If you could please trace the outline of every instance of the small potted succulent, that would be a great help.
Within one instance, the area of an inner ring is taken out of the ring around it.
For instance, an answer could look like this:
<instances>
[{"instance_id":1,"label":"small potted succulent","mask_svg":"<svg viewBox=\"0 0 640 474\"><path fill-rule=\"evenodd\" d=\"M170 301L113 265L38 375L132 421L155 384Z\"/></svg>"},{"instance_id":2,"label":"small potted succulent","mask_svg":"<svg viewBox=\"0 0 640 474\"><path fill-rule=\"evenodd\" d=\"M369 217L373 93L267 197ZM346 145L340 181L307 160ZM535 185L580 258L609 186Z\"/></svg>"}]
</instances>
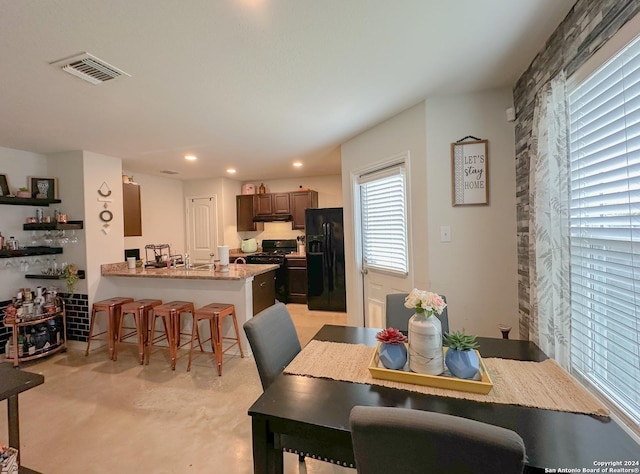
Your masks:
<instances>
[{"instance_id":1,"label":"small potted succulent","mask_svg":"<svg viewBox=\"0 0 640 474\"><path fill-rule=\"evenodd\" d=\"M475 351L479 346L476 342L476 335L466 335L463 331L455 331L444 336L444 341L448 348L445 358L445 363L451 374L459 378L466 379L474 378L479 369L479 360Z\"/></svg>"},{"instance_id":2,"label":"small potted succulent","mask_svg":"<svg viewBox=\"0 0 640 474\"><path fill-rule=\"evenodd\" d=\"M389 327L390 328L384 329L376 334L376 339L381 342L378 357L385 368L397 370L402 369L406 363L407 359L407 350L405 344L407 342L407 338L402 332L395 328Z\"/></svg>"},{"instance_id":3,"label":"small potted succulent","mask_svg":"<svg viewBox=\"0 0 640 474\"><path fill-rule=\"evenodd\" d=\"M24 187L20 187L16 193L16 197L21 198L31 198L31 194L28 189L29 188Z\"/></svg>"}]
</instances>

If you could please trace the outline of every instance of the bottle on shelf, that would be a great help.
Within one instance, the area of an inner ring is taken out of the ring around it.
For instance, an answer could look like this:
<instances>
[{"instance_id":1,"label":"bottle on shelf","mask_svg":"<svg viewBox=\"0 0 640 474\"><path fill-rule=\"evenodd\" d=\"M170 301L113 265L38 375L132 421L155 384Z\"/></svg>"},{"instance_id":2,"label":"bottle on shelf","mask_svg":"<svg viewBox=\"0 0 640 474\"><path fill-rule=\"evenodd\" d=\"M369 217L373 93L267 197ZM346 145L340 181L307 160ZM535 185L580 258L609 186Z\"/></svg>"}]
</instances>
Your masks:
<instances>
[{"instance_id":1,"label":"bottle on shelf","mask_svg":"<svg viewBox=\"0 0 640 474\"><path fill-rule=\"evenodd\" d=\"M25 337L26 336L20 335L18 339L18 357L22 357L28 354L28 344Z\"/></svg>"},{"instance_id":2,"label":"bottle on shelf","mask_svg":"<svg viewBox=\"0 0 640 474\"><path fill-rule=\"evenodd\" d=\"M27 351L28 355L34 355L36 351L35 342L35 329L32 327L30 332L27 336L27 344L28 342Z\"/></svg>"},{"instance_id":3,"label":"bottle on shelf","mask_svg":"<svg viewBox=\"0 0 640 474\"><path fill-rule=\"evenodd\" d=\"M12 236L8 239L6 246L8 250L18 250L19 248L19 242L14 238L16 237Z\"/></svg>"},{"instance_id":4,"label":"bottle on shelf","mask_svg":"<svg viewBox=\"0 0 640 474\"><path fill-rule=\"evenodd\" d=\"M4 235L3 237L1 233L0 234L0 250L4 249L5 248Z\"/></svg>"},{"instance_id":5,"label":"bottle on shelf","mask_svg":"<svg viewBox=\"0 0 640 474\"><path fill-rule=\"evenodd\" d=\"M53 346L57 346L60 342L60 334L57 323L55 317L47 322L48 326L49 344Z\"/></svg>"}]
</instances>

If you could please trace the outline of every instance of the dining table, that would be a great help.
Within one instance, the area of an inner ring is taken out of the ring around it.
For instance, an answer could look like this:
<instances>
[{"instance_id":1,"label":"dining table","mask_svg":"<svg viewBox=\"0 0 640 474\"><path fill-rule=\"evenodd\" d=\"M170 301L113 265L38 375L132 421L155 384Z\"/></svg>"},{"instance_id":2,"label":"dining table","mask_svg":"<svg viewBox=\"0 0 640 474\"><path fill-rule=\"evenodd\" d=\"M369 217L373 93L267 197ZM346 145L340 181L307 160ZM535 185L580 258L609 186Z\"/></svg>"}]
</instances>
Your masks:
<instances>
[{"instance_id":1,"label":"dining table","mask_svg":"<svg viewBox=\"0 0 640 474\"><path fill-rule=\"evenodd\" d=\"M375 385L281 373L247 411L252 420L254 474L278 474L283 472L283 453L280 437L292 437L303 439L311 456L315 445L322 454L322 459L350 467L355 467L349 423L350 410L355 406L398 407L449 414L503 427L517 432L523 438L527 456L524 472L638 472L640 457L640 445L610 417L534 408L516 405L480 402L466 399L429 395L412 391ZM541 362L548 357L532 341L477 337L482 357ZM376 346L377 328L325 325L314 336L313 340ZM633 470L627 471L608 470L615 466Z\"/></svg>"},{"instance_id":2,"label":"dining table","mask_svg":"<svg viewBox=\"0 0 640 474\"><path fill-rule=\"evenodd\" d=\"M28 468L20 464L20 445L19 412L19 394L44 383L44 376L36 373L25 371L15 367L10 363L4 362L0 364L0 401L7 399L7 411L8 445L18 451L19 474L38 474L37 471Z\"/></svg>"}]
</instances>

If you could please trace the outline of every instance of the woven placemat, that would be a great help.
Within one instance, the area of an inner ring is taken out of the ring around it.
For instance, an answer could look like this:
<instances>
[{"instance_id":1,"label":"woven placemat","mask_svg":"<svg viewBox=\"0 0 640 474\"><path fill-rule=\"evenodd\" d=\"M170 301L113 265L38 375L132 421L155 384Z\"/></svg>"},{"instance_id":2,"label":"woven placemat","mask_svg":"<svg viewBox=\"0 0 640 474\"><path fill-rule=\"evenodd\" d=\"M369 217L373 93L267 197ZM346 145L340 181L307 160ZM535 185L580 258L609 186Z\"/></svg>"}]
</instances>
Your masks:
<instances>
[{"instance_id":1,"label":"woven placemat","mask_svg":"<svg viewBox=\"0 0 640 474\"><path fill-rule=\"evenodd\" d=\"M350 344L312 340L283 371L288 374L300 375L396 388L432 395L466 399L482 402L517 405L552 410L603 416L609 416L609 410L592 395L576 380L553 360L549 359L542 362L534 362L492 358L483 359L494 385L490 393L486 395L431 387L373 378L367 369L376 348L359 344Z\"/></svg>"}]
</instances>

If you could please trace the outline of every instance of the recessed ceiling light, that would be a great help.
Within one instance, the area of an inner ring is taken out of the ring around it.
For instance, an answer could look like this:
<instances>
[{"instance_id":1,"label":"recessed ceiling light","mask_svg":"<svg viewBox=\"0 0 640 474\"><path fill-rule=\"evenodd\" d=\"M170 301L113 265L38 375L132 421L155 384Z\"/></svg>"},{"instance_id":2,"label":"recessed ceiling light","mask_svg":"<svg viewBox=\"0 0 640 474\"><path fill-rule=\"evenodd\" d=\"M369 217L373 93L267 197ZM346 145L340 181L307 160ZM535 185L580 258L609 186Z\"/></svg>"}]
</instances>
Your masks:
<instances>
[{"instance_id":1,"label":"recessed ceiling light","mask_svg":"<svg viewBox=\"0 0 640 474\"><path fill-rule=\"evenodd\" d=\"M294 162L293 165L295 167L301 167L303 166L301 162Z\"/></svg>"},{"instance_id":2,"label":"recessed ceiling light","mask_svg":"<svg viewBox=\"0 0 640 474\"><path fill-rule=\"evenodd\" d=\"M184 158L189 161L193 161L197 160L197 157L194 155L185 155Z\"/></svg>"},{"instance_id":3,"label":"recessed ceiling light","mask_svg":"<svg viewBox=\"0 0 640 474\"><path fill-rule=\"evenodd\" d=\"M227 173L231 174L235 174L236 172L237 171L233 168L229 168L225 171L227 171Z\"/></svg>"}]
</instances>

